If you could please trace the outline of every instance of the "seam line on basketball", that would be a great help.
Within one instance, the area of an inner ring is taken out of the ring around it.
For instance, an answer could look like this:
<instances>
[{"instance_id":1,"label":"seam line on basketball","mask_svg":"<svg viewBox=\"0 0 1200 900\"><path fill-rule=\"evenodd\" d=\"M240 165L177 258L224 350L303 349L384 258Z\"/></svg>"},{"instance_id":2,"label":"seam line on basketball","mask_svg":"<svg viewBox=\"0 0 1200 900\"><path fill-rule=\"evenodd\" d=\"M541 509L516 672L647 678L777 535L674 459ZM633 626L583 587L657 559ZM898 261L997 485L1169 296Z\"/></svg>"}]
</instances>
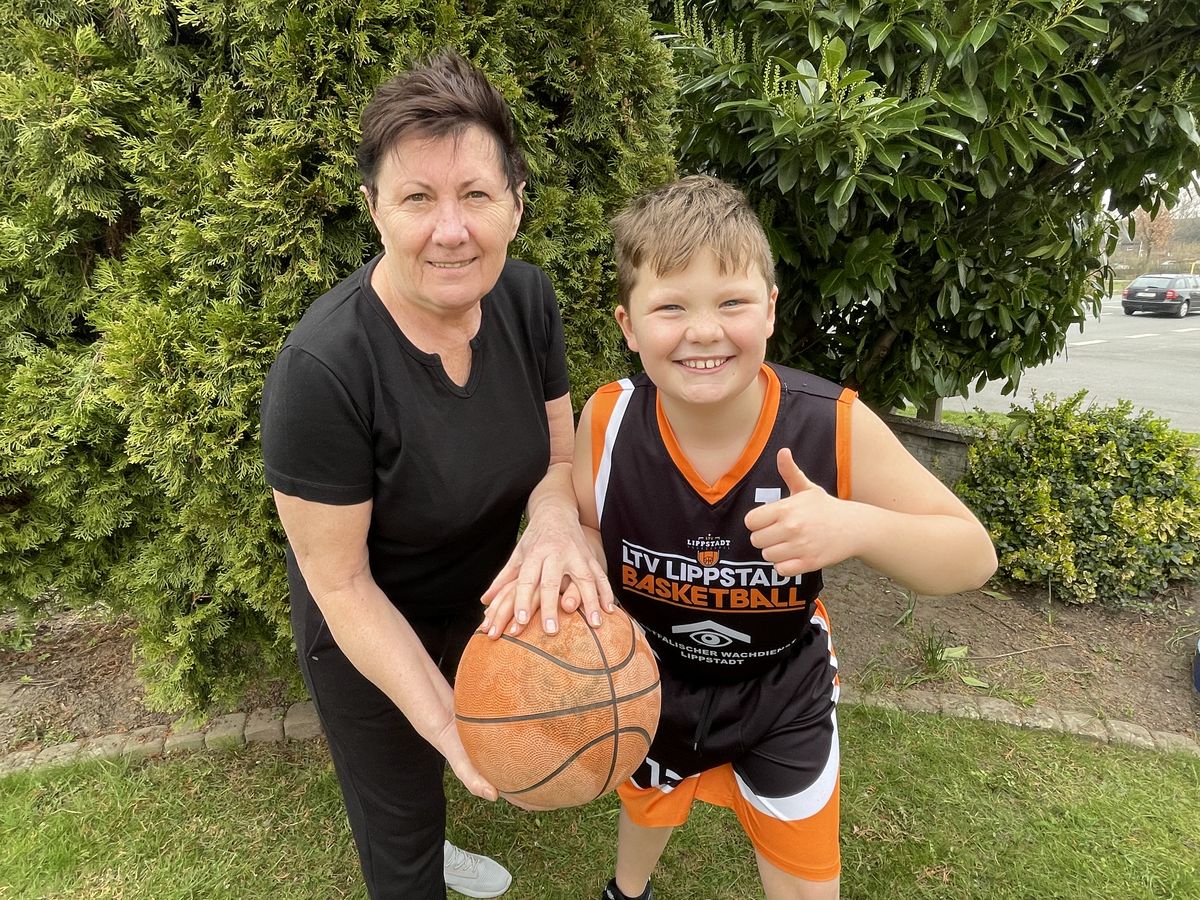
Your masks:
<instances>
[{"instance_id":1,"label":"seam line on basketball","mask_svg":"<svg viewBox=\"0 0 1200 900\"><path fill-rule=\"evenodd\" d=\"M606 734L593 739L575 751L555 770L536 783L523 788L503 791L507 795L517 795L530 792L544 786L563 772L578 759L578 757L592 747L606 740L612 740L616 745L621 734L640 734L646 741L648 747L650 742L649 734L644 728L633 726L628 726L610 734ZM606 787L598 797L612 788Z\"/></svg>"},{"instance_id":2,"label":"seam line on basketball","mask_svg":"<svg viewBox=\"0 0 1200 900\"><path fill-rule=\"evenodd\" d=\"M636 641L631 643L630 651L621 661L611 667L601 668L589 668L570 665L559 658L526 641L521 640L519 636L503 635L498 640L519 644L530 652L540 656L565 670L580 674L598 674L602 671L618 672L632 661L636 652ZM592 626L588 626L590 632ZM578 613L582 618L582 613Z\"/></svg>"},{"instance_id":3,"label":"seam line on basketball","mask_svg":"<svg viewBox=\"0 0 1200 900\"><path fill-rule=\"evenodd\" d=\"M609 687L609 693L612 711L613 738L609 772L603 781L600 792L593 799L597 798L607 791L615 773L619 754L619 736L621 732L620 709L619 703L616 698L617 691L613 676L613 670L609 667L604 645L600 642L594 631L588 631L604 664ZM629 656L630 660L636 652L637 644L637 636L632 618L629 621L631 633Z\"/></svg>"},{"instance_id":4,"label":"seam line on basketball","mask_svg":"<svg viewBox=\"0 0 1200 900\"><path fill-rule=\"evenodd\" d=\"M606 708L612 705L614 701L606 699L582 705L577 705L566 708L522 715L501 717L456 715L458 721L470 724L501 724L548 719ZM650 685L638 691L615 698L617 704L637 699L653 692L659 688L660 681L656 680Z\"/></svg>"}]
</instances>

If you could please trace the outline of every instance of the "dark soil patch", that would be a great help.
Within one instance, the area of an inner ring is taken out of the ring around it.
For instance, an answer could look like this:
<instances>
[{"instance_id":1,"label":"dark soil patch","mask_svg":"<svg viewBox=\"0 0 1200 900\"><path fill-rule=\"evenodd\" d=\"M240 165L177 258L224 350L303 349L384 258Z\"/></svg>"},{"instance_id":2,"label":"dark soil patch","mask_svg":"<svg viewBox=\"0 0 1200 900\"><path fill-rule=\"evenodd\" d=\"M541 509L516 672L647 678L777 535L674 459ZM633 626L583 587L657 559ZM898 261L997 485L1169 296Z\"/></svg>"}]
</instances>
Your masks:
<instances>
[{"instance_id":1,"label":"dark soil patch","mask_svg":"<svg viewBox=\"0 0 1200 900\"><path fill-rule=\"evenodd\" d=\"M911 687L964 694L980 693L1027 705L1038 703L1136 723L1149 728L1197 736L1200 732L1200 696L1192 688L1192 664L1200 634L1200 586L1177 585L1156 600L1151 611L1116 611L1097 606L1073 606L1048 600L1047 592L989 584L985 590L940 597L917 597L854 561L827 572L824 596L833 621L833 634L842 677L861 691L896 691ZM987 686L971 686L970 680L982 681Z\"/></svg>"},{"instance_id":2,"label":"dark soil patch","mask_svg":"<svg viewBox=\"0 0 1200 900\"><path fill-rule=\"evenodd\" d=\"M917 597L853 561L827 571L825 591L842 678L859 691L897 692L909 688L997 696L1025 704L1040 703L1137 723L1150 728L1197 736L1200 731L1200 697L1191 688L1191 665L1200 631L1200 588L1181 586L1160 597L1153 612L1116 612L1097 607L1073 607L1049 602L1044 592L996 587L942 598ZM144 689L135 672L132 634L128 623L106 623L87 613L69 613L38 623L23 649L0 649L0 752L173 722L176 716L147 709ZM290 686L274 684L255 690L242 707L279 706L298 699Z\"/></svg>"},{"instance_id":3,"label":"dark soil patch","mask_svg":"<svg viewBox=\"0 0 1200 900\"><path fill-rule=\"evenodd\" d=\"M145 686L135 673L133 625L127 621L107 621L90 612L69 612L35 623L32 633L20 632L22 649L0 648L0 753L174 722L181 716L147 707ZM252 689L241 706L245 709L285 705L301 698L295 687L271 682ZM0 620L0 628L12 628L11 617ZM14 641L11 629L5 644ZM216 709L214 715L232 710Z\"/></svg>"}]
</instances>

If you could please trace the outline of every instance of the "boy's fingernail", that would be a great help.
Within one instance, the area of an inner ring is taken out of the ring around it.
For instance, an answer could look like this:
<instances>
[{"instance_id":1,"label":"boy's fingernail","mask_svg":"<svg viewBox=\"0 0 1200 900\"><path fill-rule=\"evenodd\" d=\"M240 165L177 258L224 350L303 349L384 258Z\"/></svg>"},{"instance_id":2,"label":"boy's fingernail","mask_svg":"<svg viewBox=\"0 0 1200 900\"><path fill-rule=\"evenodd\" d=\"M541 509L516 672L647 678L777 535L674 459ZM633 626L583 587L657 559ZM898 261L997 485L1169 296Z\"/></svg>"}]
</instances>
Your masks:
<instances>
[{"instance_id":1,"label":"boy's fingernail","mask_svg":"<svg viewBox=\"0 0 1200 900\"><path fill-rule=\"evenodd\" d=\"M516 616L517 622L522 625L527 623L528 619L528 612L525 610L518 610Z\"/></svg>"},{"instance_id":2,"label":"boy's fingernail","mask_svg":"<svg viewBox=\"0 0 1200 900\"><path fill-rule=\"evenodd\" d=\"M489 637L493 637L497 635L498 630L496 626L492 625L488 629L487 633Z\"/></svg>"},{"instance_id":3,"label":"boy's fingernail","mask_svg":"<svg viewBox=\"0 0 1200 900\"><path fill-rule=\"evenodd\" d=\"M547 634L554 634L557 630L557 625L555 620L553 618L545 620L544 629Z\"/></svg>"},{"instance_id":4,"label":"boy's fingernail","mask_svg":"<svg viewBox=\"0 0 1200 900\"><path fill-rule=\"evenodd\" d=\"M601 623L601 617L600 612L594 611L591 615L591 624L595 627L599 627Z\"/></svg>"}]
</instances>

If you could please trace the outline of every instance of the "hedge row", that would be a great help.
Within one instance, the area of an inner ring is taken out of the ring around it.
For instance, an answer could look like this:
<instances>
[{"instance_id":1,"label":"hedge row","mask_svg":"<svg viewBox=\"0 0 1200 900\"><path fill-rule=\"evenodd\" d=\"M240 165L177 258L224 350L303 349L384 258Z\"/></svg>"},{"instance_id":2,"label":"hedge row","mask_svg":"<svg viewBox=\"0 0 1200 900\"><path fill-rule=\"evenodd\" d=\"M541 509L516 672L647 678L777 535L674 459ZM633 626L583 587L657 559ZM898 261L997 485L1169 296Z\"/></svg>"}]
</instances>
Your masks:
<instances>
[{"instance_id":1,"label":"hedge row","mask_svg":"<svg viewBox=\"0 0 1200 900\"><path fill-rule=\"evenodd\" d=\"M609 315L612 279L607 218L636 188L670 175L673 86L666 52L653 38L644 5L624 0L556 4L526 0L310 2L93 0L0 0L0 169L6 189L0 197L0 607L31 609L55 596L66 603L100 601L137 619L143 671L160 705L201 707L239 692L249 679L288 667L291 654L281 535L261 473L256 415L263 378L283 339L310 302L378 250L360 198L353 161L358 113L376 85L415 58L441 46L455 47L485 69L512 105L532 166L527 217L512 252L547 269L570 322L569 361L578 395L628 368Z\"/></svg>"}]
</instances>

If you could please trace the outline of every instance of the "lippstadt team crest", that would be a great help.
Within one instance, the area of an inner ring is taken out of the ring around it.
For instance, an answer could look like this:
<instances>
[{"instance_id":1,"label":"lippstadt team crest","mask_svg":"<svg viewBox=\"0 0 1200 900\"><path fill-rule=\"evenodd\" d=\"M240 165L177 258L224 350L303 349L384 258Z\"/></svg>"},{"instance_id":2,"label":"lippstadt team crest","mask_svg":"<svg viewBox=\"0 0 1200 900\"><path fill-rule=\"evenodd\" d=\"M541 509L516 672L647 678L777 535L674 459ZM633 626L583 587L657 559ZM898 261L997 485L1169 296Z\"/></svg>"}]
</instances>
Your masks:
<instances>
[{"instance_id":1,"label":"lippstadt team crest","mask_svg":"<svg viewBox=\"0 0 1200 900\"><path fill-rule=\"evenodd\" d=\"M694 550L696 558L700 565L706 568L710 568L716 566L720 560L721 550L730 546L732 542L727 539L714 537L710 535L687 540L688 547Z\"/></svg>"}]
</instances>

